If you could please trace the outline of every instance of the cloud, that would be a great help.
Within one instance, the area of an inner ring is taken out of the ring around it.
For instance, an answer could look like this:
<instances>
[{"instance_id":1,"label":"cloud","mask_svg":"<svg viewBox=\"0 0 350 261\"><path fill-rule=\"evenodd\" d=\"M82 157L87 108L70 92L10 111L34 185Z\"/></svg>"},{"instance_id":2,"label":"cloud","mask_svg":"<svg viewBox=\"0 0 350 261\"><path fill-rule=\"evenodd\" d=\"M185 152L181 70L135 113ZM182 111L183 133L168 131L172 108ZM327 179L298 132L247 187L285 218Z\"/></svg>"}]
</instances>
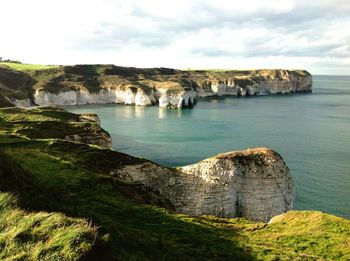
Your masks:
<instances>
[{"instance_id":1,"label":"cloud","mask_svg":"<svg viewBox=\"0 0 350 261\"><path fill-rule=\"evenodd\" d=\"M0 56L36 63L114 63L120 65L145 67L162 66L184 68L190 67L213 68L294 67L305 68L314 73L338 72L340 74L350 74L349 58L350 52L350 33L347 29L350 25L350 2L346 0L328 0L318 1L296 0L246 0L242 2L226 0L184 0L172 1L150 0L145 1L137 0L77 0L73 1L63 0L58 1L32 0L0 1L0 23L1 29Z\"/></svg>"}]
</instances>

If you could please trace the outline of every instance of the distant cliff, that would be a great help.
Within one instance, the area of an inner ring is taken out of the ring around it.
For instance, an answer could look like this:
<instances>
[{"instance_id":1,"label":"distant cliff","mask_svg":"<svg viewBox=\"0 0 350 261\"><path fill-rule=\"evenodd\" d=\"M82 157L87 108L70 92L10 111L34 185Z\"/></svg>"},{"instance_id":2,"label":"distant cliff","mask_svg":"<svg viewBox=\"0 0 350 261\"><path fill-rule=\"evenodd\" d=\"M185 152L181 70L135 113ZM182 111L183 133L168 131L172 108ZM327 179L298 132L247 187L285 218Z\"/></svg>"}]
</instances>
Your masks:
<instances>
[{"instance_id":1,"label":"distant cliff","mask_svg":"<svg viewBox=\"0 0 350 261\"><path fill-rule=\"evenodd\" d=\"M26 73L13 71L8 68L0 67L0 94L9 102L18 106L43 105L72 105L113 103L137 105L143 106L157 104L161 107L177 108L188 107L193 107L198 98L212 96L246 96L308 92L312 92L312 77L307 71L299 70L254 70L238 71L234 70L224 71L208 71L202 70L186 71L164 68L154 68L144 69L129 67L122 67L111 65L77 65L73 66L63 66L44 70L30 71ZM25 91L17 91L18 87Z\"/></svg>"}]
</instances>

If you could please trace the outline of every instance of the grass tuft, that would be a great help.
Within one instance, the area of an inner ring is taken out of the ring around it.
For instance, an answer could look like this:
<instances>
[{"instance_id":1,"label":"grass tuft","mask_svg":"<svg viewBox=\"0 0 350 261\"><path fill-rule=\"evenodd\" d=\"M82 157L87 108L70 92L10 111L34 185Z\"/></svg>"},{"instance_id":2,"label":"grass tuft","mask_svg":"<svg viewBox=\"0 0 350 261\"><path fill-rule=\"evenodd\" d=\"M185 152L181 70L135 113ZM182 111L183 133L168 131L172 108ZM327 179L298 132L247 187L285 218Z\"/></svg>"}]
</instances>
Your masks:
<instances>
[{"instance_id":1,"label":"grass tuft","mask_svg":"<svg viewBox=\"0 0 350 261\"><path fill-rule=\"evenodd\" d=\"M7 193L0 193L0 260L8 259L15 260L78 260L89 252L92 248L97 236L97 228L92 226L84 219L71 218L59 213L35 212L37 213L23 211L17 207L17 198Z\"/></svg>"}]
</instances>

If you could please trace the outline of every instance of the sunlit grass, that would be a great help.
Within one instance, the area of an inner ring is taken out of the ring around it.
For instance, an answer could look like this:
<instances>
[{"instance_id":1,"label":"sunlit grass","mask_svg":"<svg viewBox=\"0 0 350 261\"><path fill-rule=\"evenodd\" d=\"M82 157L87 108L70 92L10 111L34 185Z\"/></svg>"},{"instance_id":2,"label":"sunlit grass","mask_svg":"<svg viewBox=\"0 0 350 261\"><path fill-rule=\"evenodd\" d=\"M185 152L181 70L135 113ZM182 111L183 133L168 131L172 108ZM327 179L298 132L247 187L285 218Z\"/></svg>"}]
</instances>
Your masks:
<instances>
[{"instance_id":1,"label":"sunlit grass","mask_svg":"<svg viewBox=\"0 0 350 261\"><path fill-rule=\"evenodd\" d=\"M24 71L41 70L49 69L54 68L60 67L56 65L45 65L31 64L27 64L8 62L0 62L0 65L5 65L15 70Z\"/></svg>"},{"instance_id":2,"label":"sunlit grass","mask_svg":"<svg viewBox=\"0 0 350 261\"><path fill-rule=\"evenodd\" d=\"M12 195L5 193L0 193L0 260L78 260L90 251L97 236L97 229L91 225L84 219L69 218L62 214L58 213L36 212L27 212L22 210L17 207L17 199Z\"/></svg>"}]
</instances>

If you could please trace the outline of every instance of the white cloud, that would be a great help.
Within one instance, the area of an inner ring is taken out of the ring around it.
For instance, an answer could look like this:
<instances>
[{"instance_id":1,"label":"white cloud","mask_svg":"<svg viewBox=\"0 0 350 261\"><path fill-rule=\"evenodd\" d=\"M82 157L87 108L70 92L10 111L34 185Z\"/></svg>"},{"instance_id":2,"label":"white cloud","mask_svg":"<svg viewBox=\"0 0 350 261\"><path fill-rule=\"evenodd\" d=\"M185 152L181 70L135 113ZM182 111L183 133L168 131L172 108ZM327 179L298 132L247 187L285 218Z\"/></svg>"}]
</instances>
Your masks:
<instances>
[{"instance_id":1,"label":"white cloud","mask_svg":"<svg viewBox=\"0 0 350 261\"><path fill-rule=\"evenodd\" d=\"M120 65L145 67L160 66L184 68L305 68L314 73L325 73L350 74L349 58L350 54L350 5L348 1L338 0L309 1L305 0L248 0L242 1L220 0L180 0L176 1L146 0L59 0L30 0L0 1L0 56L32 63L64 64L83 63L112 63Z\"/></svg>"}]
</instances>

